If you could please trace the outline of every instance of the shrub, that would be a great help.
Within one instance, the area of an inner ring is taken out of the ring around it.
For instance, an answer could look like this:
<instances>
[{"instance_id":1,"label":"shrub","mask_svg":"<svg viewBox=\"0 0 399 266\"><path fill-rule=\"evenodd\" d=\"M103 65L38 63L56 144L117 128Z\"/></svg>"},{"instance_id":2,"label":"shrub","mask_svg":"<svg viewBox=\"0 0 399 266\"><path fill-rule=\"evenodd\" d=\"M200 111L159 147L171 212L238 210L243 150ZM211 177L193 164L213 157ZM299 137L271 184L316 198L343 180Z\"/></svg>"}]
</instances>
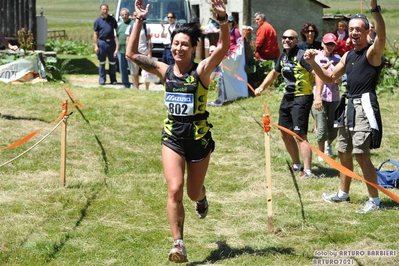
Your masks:
<instances>
[{"instance_id":1,"label":"shrub","mask_svg":"<svg viewBox=\"0 0 399 266\"><path fill-rule=\"evenodd\" d=\"M70 63L70 59L62 60L60 60L54 57L47 57L45 63L46 67L45 67L47 79L49 81L66 81L64 75L73 72L77 70L73 65L69 64Z\"/></svg>"},{"instance_id":2,"label":"shrub","mask_svg":"<svg viewBox=\"0 0 399 266\"><path fill-rule=\"evenodd\" d=\"M93 53L92 44L85 41L79 40L63 40L51 39L46 42L45 47L46 51L54 51L58 54L62 54L81 55L89 55Z\"/></svg>"},{"instance_id":3,"label":"shrub","mask_svg":"<svg viewBox=\"0 0 399 266\"><path fill-rule=\"evenodd\" d=\"M387 50L384 55L385 57L385 67L382 69L379 82L377 86L377 93L379 94L383 92L388 92L393 94L395 89L399 87L399 63L398 59L399 55L399 50L397 44L395 40L393 47L393 50Z\"/></svg>"}]
</instances>

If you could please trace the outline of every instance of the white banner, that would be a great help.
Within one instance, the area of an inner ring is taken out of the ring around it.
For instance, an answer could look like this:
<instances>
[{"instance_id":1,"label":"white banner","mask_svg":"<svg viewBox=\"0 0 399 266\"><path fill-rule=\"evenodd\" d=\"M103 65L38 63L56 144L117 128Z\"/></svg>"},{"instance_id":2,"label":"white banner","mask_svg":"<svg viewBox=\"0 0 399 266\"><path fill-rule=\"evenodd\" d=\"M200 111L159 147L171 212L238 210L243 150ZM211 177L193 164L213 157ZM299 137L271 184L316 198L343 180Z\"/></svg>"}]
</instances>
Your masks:
<instances>
[{"instance_id":1,"label":"white banner","mask_svg":"<svg viewBox=\"0 0 399 266\"><path fill-rule=\"evenodd\" d=\"M217 85L218 89L218 98L214 101L209 101L207 104L211 106L221 106L228 101L232 101L239 98L245 98L249 96L248 90L247 75L245 71L245 50L243 42L239 42L235 51L228 57L222 60L221 64L219 65L220 69L218 76L218 81Z\"/></svg>"},{"instance_id":2,"label":"white banner","mask_svg":"<svg viewBox=\"0 0 399 266\"><path fill-rule=\"evenodd\" d=\"M18 59L15 61L5 65L0 65L0 81L8 83L12 82L13 83L29 82L33 83L46 81L44 67L40 60L38 55L31 55L26 57Z\"/></svg>"}]
</instances>

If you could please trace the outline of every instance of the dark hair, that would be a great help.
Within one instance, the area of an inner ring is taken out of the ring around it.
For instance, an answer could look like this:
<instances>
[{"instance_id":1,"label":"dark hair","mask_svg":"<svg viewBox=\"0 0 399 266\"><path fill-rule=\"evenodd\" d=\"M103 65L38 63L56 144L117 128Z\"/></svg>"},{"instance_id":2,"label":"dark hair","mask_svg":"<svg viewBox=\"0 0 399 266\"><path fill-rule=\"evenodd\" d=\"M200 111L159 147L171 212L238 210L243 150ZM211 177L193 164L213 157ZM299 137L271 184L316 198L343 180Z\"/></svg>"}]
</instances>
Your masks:
<instances>
[{"instance_id":1,"label":"dark hair","mask_svg":"<svg viewBox=\"0 0 399 266\"><path fill-rule=\"evenodd\" d=\"M171 14L173 17L174 18L176 18L176 14L173 12L168 12L167 15Z\"/></svg>"},{"instance_id":2,"label":"dark hair","mask_svg":"<svg viewBox=\"0 0 399 266\"><path fill-rule=\"evenodd\" d=\"M200 24L196 22L190 22L192 23L187 23L181 24L177 23L175 28L172 34L171 35L171 40L173 43L173 39L176 34L181 33L188 35L190 39L192 46L197 46L198 42L200 39L202 35L202 31L200 27Z\"/></svg>"},{"instance_id":3,"label":"dark hair","mask_svg":"<svg viewBox=\"0 0 399 266\"><path fill-rule=\"evenodd\" d=\"M303 25L301 29L301 32L300 33L303 41L306 41L306 37L305 33L306 33L309 27L313 27L313 28L315 31L315 35L314 40L316 40L319 34L319 31L316 26L313 22L307 22L304 24Z\"/></svg>"},{"instance_id":4,"label":"dark hair","mask_svg":"<svg viewBox=\"0 0 399 266\"><path fill-rule=\"evenodd\" d=\"M363 21L365 25L365 30L368 30L370 28L369 23L369 22L366 16L362 14L354 14L356 15L352 15L350 19L350 20L355 19L359 19L363 20Z\"/></svg>"}]
</instances>

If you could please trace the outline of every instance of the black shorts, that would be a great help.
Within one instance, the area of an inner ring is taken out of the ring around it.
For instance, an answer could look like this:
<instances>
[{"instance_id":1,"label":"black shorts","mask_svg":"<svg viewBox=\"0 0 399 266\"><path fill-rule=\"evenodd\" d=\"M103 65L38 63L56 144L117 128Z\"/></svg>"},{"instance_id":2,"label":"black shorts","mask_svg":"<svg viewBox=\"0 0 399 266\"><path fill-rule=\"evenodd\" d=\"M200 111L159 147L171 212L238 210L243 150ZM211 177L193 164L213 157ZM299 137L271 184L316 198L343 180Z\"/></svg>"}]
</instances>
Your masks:
<instances>
[{"instance_id":1,"label":"black shorts","mask_svg":"<svg viewBox=\"0 0 399 266\"><path fill-rule=\"evenodd\" d=\"M174 151L183 156L184 156L187 162L192 163L198 162L203 160L207 157L209 153L214 151L215 143L211 136L211 132L209 130L202 138L198 140L182 138L178 138L175 136L167 134L163 129L162 134L162 144L170 148Z\"/></svg>"},{"instance_id":2,"label":"black shorts","mask_svg":"<svg viewBox=\"0 0 399 266\"><path fill-rule=\"evenodd\" d=\"M311 95L292 97L284 96L281 103L279 113L279 120L278 124L288 129L293 131L298 134L307 134L308 130L309 116L313 102L313 94Z\"/></svg>"}]
</instances>

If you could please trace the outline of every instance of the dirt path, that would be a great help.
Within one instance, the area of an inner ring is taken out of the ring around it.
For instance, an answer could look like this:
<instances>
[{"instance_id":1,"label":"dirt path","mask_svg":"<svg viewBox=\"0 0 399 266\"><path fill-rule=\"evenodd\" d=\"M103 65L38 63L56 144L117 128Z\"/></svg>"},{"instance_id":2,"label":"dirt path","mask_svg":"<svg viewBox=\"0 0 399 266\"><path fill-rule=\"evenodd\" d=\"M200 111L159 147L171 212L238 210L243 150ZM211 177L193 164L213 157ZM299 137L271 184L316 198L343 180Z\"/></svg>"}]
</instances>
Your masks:
<instances>
[{"instance_id":1,"label":"dirt path","mask_svg":"<svg viewBox=\"0 0 399 266\"><path fill-rule=\"evenodd\" d=\"M116 85L112 85L108 83L104 85L99 85L98 82L98 76L96 75L66 75L67 79L71 84L75 86L79 86L87 88L100 87L119 89L126 89L120 82ZM164 90L163 85L159 84L150 83L150 86L149 90L160 91ZM144 84L140 83L140 90L144 90L145 86ZM117 80L121 81L120 80L120 77L117 76Z\"/></svg>"}]
</instances>

